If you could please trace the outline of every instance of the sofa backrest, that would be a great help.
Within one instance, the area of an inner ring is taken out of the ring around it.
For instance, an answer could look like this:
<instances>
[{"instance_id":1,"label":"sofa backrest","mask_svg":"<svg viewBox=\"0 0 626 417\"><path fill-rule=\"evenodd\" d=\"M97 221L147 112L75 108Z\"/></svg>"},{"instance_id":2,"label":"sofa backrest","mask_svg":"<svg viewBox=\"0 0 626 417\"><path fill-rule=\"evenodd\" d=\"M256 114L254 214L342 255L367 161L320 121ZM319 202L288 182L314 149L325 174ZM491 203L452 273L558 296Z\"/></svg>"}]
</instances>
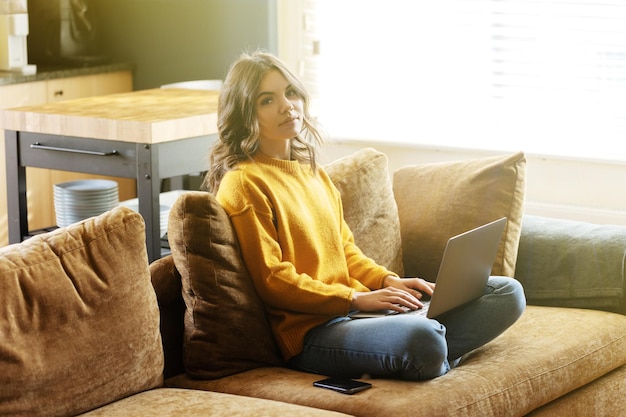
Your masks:
<instances>
[{"instance_id":1,"label":"sofa backrest","mask_svg":"<svg viewBox=\"0 0 626 417\"><path fill-rule=\"evenodd\" d=\"M150 274L145 242L144 223L140 215L126 208L120 207L97 217L0 249L0 415L49 416L75 415L162 384L163 354L159 329L159 314L155 295L150 282Z\"/></svg>"}]
</instances>

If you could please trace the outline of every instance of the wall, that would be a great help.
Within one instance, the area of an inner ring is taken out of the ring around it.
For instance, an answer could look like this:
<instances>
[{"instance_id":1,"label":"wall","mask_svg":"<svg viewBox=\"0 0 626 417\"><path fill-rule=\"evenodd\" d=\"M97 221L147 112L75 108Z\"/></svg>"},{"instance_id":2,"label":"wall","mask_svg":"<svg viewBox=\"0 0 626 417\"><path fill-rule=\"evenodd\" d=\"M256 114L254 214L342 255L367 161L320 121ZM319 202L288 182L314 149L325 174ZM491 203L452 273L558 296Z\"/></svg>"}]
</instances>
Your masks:
<instances>
[{"instance_id":1,"label":"wall","mask_svg":"<svg viewBox=\"0 0 626 417\"><path fill-rule=\"evenodd\" d=\"M231 63L242 51L262 48L277 53L276 29L277 25L275 0L92 0L98 15L98 27L102 52L114 60L135 63L134 89L154 88L166 83L197 79L223 79Z\"/></svg>"},{"instance_id":2,"label":"wall","mask_svg":"<svg viewBox=\"0 0 626 417\"><path fill-rule=\"evenodd\" d=\"M569 158L543 155L527 154L527 172L525 213L527 214L586 221L602 224L619 224L626 225L626 165L625 161L607 161L579 158ZM504 152L475 150L455 148L440 148L429 146L353 140L330 140L325 144L323 154L325 163L349 154L365 146L371 146L387 155L389 159L389 169L391 173L402 166L493 156Z\"/></svg>"}]
</instances>

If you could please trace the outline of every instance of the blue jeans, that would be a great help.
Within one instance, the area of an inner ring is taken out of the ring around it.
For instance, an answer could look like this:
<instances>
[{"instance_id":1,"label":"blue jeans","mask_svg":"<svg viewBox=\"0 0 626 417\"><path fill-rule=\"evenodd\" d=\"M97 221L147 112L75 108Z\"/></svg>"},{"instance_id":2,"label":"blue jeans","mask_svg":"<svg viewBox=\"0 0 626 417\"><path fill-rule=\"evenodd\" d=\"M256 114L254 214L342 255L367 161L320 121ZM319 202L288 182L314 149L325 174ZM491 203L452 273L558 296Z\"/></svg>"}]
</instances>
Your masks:
<instances>
[{"instance_id":1,"label":"blue jeans","mask_svg":"<svg viewBox=\"0 0 626 417\"><path fill-rule=\"evenodd\" d=\"M501 334L520 317L525 307L525 297L521 283L511 278L495 276L489 278L484 295L479 299L434 319L430 319L410 313L367 319L352 319L348 317L339 317L313 329L305 336L303 352L290 360L290 366L300 370L332 376L358 378L365 374L381 378L395 378L409 380L425 380L441 376L457 365L463 355L483 345Z\"/></svg>"}]
</instances>

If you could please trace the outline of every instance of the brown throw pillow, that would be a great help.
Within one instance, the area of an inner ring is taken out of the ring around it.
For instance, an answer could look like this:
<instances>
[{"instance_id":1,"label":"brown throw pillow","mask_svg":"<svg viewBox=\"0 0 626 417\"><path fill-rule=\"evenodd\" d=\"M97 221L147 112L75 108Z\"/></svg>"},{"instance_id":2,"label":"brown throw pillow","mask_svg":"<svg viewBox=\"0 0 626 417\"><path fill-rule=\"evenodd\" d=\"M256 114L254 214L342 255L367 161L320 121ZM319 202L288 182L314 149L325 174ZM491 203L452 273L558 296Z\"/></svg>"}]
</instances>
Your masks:
<instances>
[{"instance_id":1,"label":"brown throw pillow","mask_svg":"<svg viewBox=\"0 0 626 417\"><path fill-rule=\"evenodd\" d=\"M405 274L432 280L436 278L447 240L453 236L505 216L508 221L492 271L493 275L514 276L521 229L525 188L525 173L526 161L523 153L468 160L404 167L395 172L393 189L398 206L402 235Z\"/></svg>"},{"instance_id":2,"label":"brown throw pillow","mask_svg":"<svg viewBox=\"0 0 626 417\"><path fill-rule=\"evenodd\" d=\"M213 379L267 365L279 365L283 363L267 319L265 311L241 258L238 243L228 215L211 193L192 191L181 195L172 207L169 215L168 236L175 264L181 276L183 296L187 308L185 314L184 363L188 374L192 377L202 379Z\"/></svg>"},{"instance_id":3,"label":"brown throw pillow","mask_svg":"<svg viewBox=\"0 0 626 417\"><path fill-rule=\"evenodd\" d=\"M97 217L29 239L20 244L5 247L0 250L0 374L0 415L22 415L35 416L76 415L162 384L163 354L159 329L159 312L150 277L143 220L140 215L127 208L120 207Z\"/></svg>"},{"instance_id":4,"label":"brown throw pillow","mask_svg":"<svg viewBox=\"0 0 626 417\"><path fill-rule=\"evenodd\" d=\"M400 223L388 168L388 161L386 155L371 148L364 148L352 154L328 164L325 169L335 185L341 193L345 219L354 235L357 246L368 256L381 265L401 276L403 275L402 251Z\"/></svg>"}]
</instances>

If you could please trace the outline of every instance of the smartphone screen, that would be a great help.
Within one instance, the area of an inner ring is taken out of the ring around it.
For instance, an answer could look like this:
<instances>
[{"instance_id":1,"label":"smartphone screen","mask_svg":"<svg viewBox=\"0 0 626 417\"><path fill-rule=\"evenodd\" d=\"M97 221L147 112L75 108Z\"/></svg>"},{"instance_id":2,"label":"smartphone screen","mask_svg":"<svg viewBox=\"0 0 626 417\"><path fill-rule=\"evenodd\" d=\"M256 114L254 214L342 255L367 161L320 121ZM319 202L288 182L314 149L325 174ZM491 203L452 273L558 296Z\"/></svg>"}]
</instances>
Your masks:
<instances>
[{"instance_id":1,"label":"smartphone screen","mask_svg":"<svg viewBox=\"0 0 626 417\"><path fill-rule=\"evenodd\" d=\"M329 389L346 394L353 394L360 391L370 388L372 386L370 383L344 378L332 377L317 381L313 383L314 386Z\"/></svg>"}]
</instances>

